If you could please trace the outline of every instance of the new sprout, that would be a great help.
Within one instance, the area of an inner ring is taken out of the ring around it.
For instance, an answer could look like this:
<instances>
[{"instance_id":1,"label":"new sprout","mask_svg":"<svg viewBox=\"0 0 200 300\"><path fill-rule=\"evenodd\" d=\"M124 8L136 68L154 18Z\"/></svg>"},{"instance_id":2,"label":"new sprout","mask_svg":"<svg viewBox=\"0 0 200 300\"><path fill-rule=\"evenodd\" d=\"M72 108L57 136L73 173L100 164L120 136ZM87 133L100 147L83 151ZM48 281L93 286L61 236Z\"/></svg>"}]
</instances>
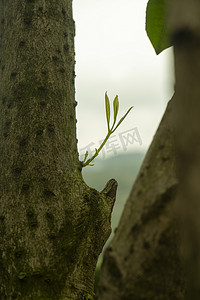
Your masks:
<instances>
[{"instance_id":1,"label":"new sprout","mask_svg":"<svg viewBox=\"0 0 200 300\"><path fill-rule=\"evenodd\" d=\"M88 166L92 166L95 165L90 163L96 158L103 147L104 146L111 135L111 134L115 132L115 131L119 126L128 114L133 107L133 106L129 108L125 115L120 119L116 126L115 126L119 108L119 103L118 96L115 97L113 101L113 108L114 118L112 126L110 128L110 103L109 98L106 91L105 96L105 102L106 116L107 122L108 132L104 140L98 149L95 148L95 152L93 156L90 158L88 158L88 151L86 151L84 158L84 159L82 162L82 167Z\"/></svg>"}]
</instances>

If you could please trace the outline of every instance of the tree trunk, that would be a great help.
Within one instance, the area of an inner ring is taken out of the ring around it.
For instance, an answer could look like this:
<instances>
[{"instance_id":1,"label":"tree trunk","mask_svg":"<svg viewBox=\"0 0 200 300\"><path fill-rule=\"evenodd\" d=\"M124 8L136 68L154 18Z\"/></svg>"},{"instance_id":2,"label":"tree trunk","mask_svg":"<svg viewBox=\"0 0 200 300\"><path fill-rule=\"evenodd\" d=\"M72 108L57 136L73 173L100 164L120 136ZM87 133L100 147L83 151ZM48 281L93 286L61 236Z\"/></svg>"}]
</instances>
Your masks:
<instances>
[{"instance_id":1,"label":"tree trunk","mask_svg":"<svg viewBox=\"0 0 200 300\"><path fill-rule=\"evenodd\" d=\"M182 245L187 277L187 295L185 299L190 300L200 300L200 5L198 0L193 0L189 1L183 0L173 0L171 3L171 21L174 45L175 66L176 88L176 99L174 113L175 131L176 137L177 166L178 176L180 184L178 201L177 206L179 213L183 245Z\"/></svg>"},{"instance_id":2,"label":"tree trunk","mask_svg":"<svg viewBox=\"0 0 200 300\"><path fill-rule=\"evenodd\" d=\"M81 164L78 159L76 140L76 127L74 89L74 22L72 18L72 0L51 1L37 0L1 0L0 5L0 163L0 299L40 300L51 299L92 299L93 291L94 272L98 256L110 233L110 216L114 201L117 184L115 180L110 180L103 191L99 193L85 184L81 175Z\"/></svg>"},{"instance_id":3,"label":"tree trunk","mask_svg":"<svg viewBox=\"0 0 200 300\"><path fill-rule=\"evenodd\" d=\"M99 288L97 298L100 300L163 300L180 300L184 299L184 277L179 249L179 237L174 206L177 193L177 180L174 167L174 155L172 131L171 125L172 119L172 110L173 102L170 101L166 111L147 154L129 197L117 230L113 239L105 252L101 273Z\"/></svg>"}]
</instances>

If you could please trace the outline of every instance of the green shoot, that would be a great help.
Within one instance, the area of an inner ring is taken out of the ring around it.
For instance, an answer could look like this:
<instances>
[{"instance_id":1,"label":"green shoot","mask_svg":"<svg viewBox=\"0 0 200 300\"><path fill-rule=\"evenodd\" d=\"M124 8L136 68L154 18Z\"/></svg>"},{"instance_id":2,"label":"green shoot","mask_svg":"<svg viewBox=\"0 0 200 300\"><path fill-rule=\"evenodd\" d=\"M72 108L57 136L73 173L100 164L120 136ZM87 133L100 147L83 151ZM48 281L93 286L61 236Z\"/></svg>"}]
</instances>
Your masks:
<instances>
[{"instance_id":1,"label":"green shoot","mask_svg":"<svg viewBox=\"0 0 200 300\"><path fill-rule=\"evenodd\" d=\"M105 101L106 115L107 120L108 132L110 129L109 123L110 121L110 104L109 99L107 95L107 91L105 94Z\"/></svg>"},{"instance_id":2,"label":"green shoot","mask_svg":"<svg viewBox=\"0 0 200 300\"><path fill-rule=\"evenodd\" d=\"M129 108L129 109L126 113L119 121L116 126L115 126L117 118L119 107L119 103L118 96L115 97L113 101L113 111L114 115L113 122L112 126L110 128L110 103L109 98L106 91L105 96L105 102L106 118L107 122L108 132L104 140L98 149L95 149L95 153L94 154L91 158L87 159L88 155L88 151L86 151L84 159L81 163L82 163L82 167L88 166L92 166L95 164L90 164L98 155L101 150L108 140L112 133L116 132L115 131L119 126L131 110L133 107L133 106Z\"/></svg>"}]
</instances>

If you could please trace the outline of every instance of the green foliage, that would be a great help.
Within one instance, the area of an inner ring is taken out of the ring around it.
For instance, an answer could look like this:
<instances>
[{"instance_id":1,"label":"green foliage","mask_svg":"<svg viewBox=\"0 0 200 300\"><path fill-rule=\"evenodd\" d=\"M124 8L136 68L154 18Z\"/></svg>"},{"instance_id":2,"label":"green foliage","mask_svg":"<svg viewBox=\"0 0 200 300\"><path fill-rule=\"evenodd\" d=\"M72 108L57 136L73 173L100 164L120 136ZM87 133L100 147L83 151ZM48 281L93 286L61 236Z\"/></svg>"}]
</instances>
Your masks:
<instances>
[{"instance_id":1,"label":"green foliage","mask_svg":"<svg viewBox=\"0 0 200 300\"><path fill-rule=\"evenodd\" d=\"M112 128L113 128L116 122L116 120L119 108L119 103L118 96L116 96L113 102L113 106L114 116L114 120Z\"/></svg>"},{"instance_id":2,"label":"green foliage","mask_svg":"<svg viewBox=\"0 0 200 300\"><path fill-rule=\"evenodd\" d=\"M88 166L92 166L95 164L90 164L92 160L97 157L99 153L111 135L118 127L122 122L133 107L133 106L129 108L129 109L126 113L119 121L115 128L114 127L116 122L119 109L119 103L118 96L115 97L113 101L113 106L114 118L112 127L110 129L110 102L106 91L105 96L105 104L106 116L107 122L108 132L104 140L98 149L95 149L95 153L94 154L91 158L87 159L88 155L88 151L86 151L84 158L85 159L81 162L83 167L90 165Z\"/></svg>"},{"instance_id":3,"label":"green foliage","mask_svg":"<svg viewBox=\"0 0 200 300\"><path fill-rule=\"evenodd\" d=\"M107 95L107 91L105 94L105 102L106 114L107 120L108 132L110 129L110 125L109 127L110 119L110 104L109 99Z\"/></svg>"},{"instance_id":4,"label":"green foliage","mask_svg":"<svg viewBox=\"0 0 200 300\"><path fill-rule=\"evenodd\" d=\"M167 10L168 0L149 0L147 5L146 14L146 31L149 38L153 46L156 53L157 54L161 53L162 51L171 46L172 46L169 35L169 26L167 16Z\"/></svg>"}]
</instances>

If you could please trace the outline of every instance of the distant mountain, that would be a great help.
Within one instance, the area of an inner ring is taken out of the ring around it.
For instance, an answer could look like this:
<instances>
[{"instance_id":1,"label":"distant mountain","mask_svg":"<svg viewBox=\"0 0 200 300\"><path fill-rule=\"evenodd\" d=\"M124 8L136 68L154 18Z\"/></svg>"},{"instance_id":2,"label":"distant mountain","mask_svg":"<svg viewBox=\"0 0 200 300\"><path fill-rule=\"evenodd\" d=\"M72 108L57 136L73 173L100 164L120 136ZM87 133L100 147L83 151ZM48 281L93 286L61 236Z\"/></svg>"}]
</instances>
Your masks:
<instances>
[{"instance_id":1,"label":"distant mountain","mask_svg":"<svg viewBox=\"0 0 200 300\"><path fill-rule=\"evenodd\" d=\"M83 170L83 176L85 181L89 186L101 191L104 187L107 181L112 178L116 179L118 183L117 199L114 208L112 216L112 228L116 227L119 221L123 208L137 175L142 162L146 152L129 152L125 154L124 153L116 155L106 159L95 159L95 166L91 167L85 167Z\"/></svg>"}]
</instances>

